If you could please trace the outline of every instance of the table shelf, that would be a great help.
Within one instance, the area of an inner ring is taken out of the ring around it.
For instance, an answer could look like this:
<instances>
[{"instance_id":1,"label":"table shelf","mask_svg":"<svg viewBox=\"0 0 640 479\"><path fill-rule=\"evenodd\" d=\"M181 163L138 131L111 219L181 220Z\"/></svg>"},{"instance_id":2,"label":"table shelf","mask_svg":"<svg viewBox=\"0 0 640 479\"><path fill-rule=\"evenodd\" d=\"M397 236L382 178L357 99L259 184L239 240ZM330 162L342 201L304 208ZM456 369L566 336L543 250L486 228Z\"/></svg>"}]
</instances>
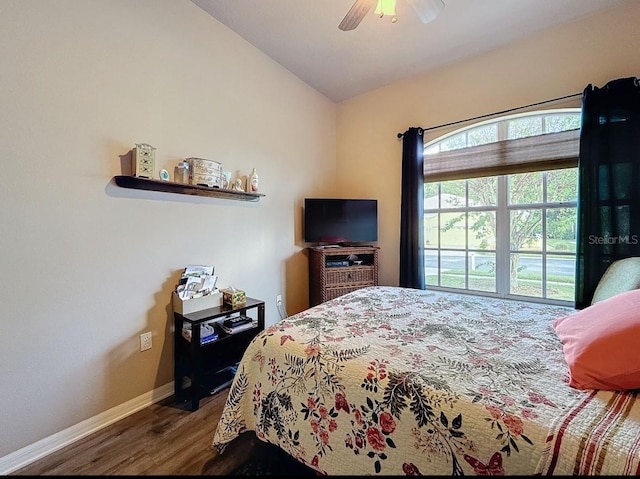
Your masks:
<instances>
[{"instance_id":1,"label":"table shelf","mask_svg":"<svg viewBox=\"0 0 640 479\"><path fill-rule=\"evenodd\" d=\"M246 303L234 308L224 305L182 315L174 312L174 385L176 398L190 401L192 411L198 410L200 399L206 395L216 393L227 387L233 376L229 368L237 364L251 341L264 330L265 312L265 302L252 298L246 298ZM257 326L230 334L225 332L216 324L216 329L220 335L218 339L204 344L200 343L200 326L204 323L211 323L226 317L237 315L251 316L257 322ZM191 329L191 340L186 340L182 334L182 330L185 325L189 325ZM185 378L190 379L185 387Z\"/></svg>"}]
</instances>

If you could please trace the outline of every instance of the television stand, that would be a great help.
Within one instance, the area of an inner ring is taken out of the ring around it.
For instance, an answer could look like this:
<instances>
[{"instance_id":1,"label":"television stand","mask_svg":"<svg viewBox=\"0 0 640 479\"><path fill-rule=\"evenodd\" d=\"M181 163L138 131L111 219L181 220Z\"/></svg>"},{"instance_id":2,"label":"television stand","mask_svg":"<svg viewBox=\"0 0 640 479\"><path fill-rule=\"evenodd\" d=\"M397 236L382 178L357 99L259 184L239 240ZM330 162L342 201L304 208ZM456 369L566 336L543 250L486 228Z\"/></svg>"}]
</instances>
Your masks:
<instances>
[{"instance_id":1,"label":"television stand","mask_svg":"<svg viewBox=\"0 0 640 479\"><path fill-rule=\"evenodd\" d=\"M309 294L310 306L314 306L352 291L366 287L378 285L378 254L379 248L375 246L342 246L334 247L319 246L309 248ZM357 255L357 263L351 258Z\"/></svg>"}]
</instances>

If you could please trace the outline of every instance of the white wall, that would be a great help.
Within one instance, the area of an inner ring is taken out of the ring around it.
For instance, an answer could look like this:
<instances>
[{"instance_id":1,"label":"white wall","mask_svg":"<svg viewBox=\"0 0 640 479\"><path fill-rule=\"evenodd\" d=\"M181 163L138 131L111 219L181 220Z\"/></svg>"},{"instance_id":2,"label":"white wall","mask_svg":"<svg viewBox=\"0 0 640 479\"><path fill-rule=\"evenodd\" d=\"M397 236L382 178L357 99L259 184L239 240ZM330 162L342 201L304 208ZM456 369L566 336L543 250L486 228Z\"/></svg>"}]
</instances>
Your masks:
<instances>
[{"instance_id":1,"label":"white wall","mask_svg":"<svg viewBox=\"0 0 640 479\"><path fill-rule=\"evenodd\" d=\"M308 306L306 258L300 242L301 202L306 195L333 193L336 151L336 106L187 0L1 0L0 5L0 152L3 179L0 191L0 266L2 270L0 340L0 458L6 455L171 382L173 370L170 297L183 268L190 263L214 264L222 286L232 284L267 302L267 324L279 320L274 297L282 292L290 314ZM120 160L139 141L157 147L157 167L170 169L183 157L196 156L220 160L225 168L246 174L255 166L264 198L256 203L126 190L112 184L112 177L122 173ZM139 333L153 331L153 350L139 352Z\"/></svg>"},{"instance_id":2,"label":"white wall","mask_svg":"<svg viewBox=\"0 0 640 479\"><path fill-rule=\"evenodd\" d=\"M399 244L402 143L395 136L411 127L430 127L582 92L589 83L600 87L613 79L640 75L640 1L631 0L619 8L611 9L541 33L503 48L376 90L340 104L338 111L338 160L340 174L338 178L340 191L357 190L356 195L379 198L380 284L397 285L399 280ZM549 108L580 107L579 98L570 102L547 104ZM441 129L425 133L425 142L449 130Z\"/></svg>"}]
</instances>

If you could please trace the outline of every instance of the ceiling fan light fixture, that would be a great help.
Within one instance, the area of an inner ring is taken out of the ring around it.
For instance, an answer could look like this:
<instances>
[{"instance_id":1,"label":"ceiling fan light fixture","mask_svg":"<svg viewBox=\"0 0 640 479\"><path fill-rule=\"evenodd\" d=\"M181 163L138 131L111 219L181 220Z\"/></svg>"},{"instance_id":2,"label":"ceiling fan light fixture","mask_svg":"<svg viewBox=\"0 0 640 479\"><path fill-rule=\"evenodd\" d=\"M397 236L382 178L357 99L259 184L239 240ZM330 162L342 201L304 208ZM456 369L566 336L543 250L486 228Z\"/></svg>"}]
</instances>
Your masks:
<instances>
[{"instance_id":1,"label":"ceiling fan light fixture","mask_svg":"<svg viewBox=\"0 0 640 479\"><path fill-rule=\"evenodd\" d=\"M388 15L394 17L396 16L396 0L377 0L377 5L374 13L382 17Z\"/></svg>"},{"instance_id":2,"label":"ceiling fan light fixture","mask_svg":"<svg viewBox=\"0 0 640 479\"><path fill-rule=\"evenodd\" d=\"M373 7L374 3L376 6L375 13L381 17L386 15L391 16L391 22L396 23L397 19L395 10L396 0L355 0L352 6L338 26L339 30L346 31L354 30ZM443 0L405 0L415 12L423 23L427 23L435 19L440 13L445 5Z\"/></svg>"}]
</instances>

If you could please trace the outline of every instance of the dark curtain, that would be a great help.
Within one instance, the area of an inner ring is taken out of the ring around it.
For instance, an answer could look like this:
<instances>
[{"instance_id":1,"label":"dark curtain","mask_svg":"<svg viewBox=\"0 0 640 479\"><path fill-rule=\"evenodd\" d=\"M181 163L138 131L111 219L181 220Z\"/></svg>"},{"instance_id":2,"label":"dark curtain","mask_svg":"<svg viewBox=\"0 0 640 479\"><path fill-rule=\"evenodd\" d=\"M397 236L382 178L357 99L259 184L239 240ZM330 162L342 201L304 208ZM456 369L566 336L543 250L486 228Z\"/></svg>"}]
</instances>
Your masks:
<instances>
[{"instance_id":1,"label":"dark curtain","mask_svg":"<svg viewBox=\"0 0 640 479\"><path fill-rule=\"evenodd\" d=\"M589 306L598 283L606 269L614 260L640 255L640 84L637 78L623 78L611 81L602 88L587 86L582 97L582 115L580 135L578 207L578 224L576 274L576 308L580 309Z\"/></svg>"},{"instance_id":2,"label":"dark curtain","mask_svg":"<svg viewBox=\"0 0 640 479\"><path fill-rule=\"evenodd\" d=\"M424 156L423 129L414 127L407 130L402 136L403 143L402 160L401 222L400 227L400 271L399 286L417 289L425 289L424 254L424 172L423 168Z\"/></svg>"}]
</instances>

